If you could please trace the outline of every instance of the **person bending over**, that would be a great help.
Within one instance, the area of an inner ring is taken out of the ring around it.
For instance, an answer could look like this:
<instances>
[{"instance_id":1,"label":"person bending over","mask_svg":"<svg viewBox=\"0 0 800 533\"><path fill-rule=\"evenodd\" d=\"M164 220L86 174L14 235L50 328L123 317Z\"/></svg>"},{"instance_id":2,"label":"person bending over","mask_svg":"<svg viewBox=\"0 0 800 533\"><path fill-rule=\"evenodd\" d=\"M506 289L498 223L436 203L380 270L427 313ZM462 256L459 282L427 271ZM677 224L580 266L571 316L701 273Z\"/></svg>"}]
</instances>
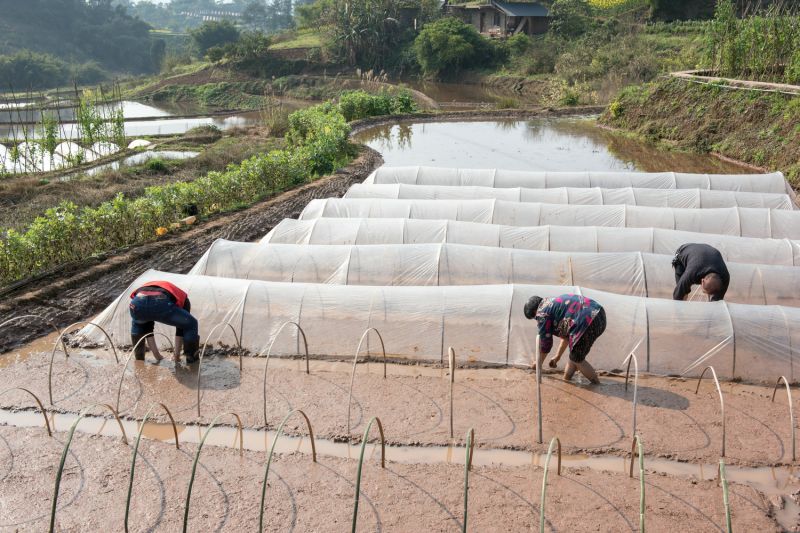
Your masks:
<instances>
[{"instance_id":1,"label":"person bending over","mask_svg":"<svg viewBox=\"0 0 800 533\"><path fill-rule=\"evenodd\" d=\"M131 333L132 344L137 345L135 356L136 360L145 360L145 344L138 341L149 334L145 342L158 362L163 358L157 346L153 333L155 321L161 323L176 327L173 360L179 362L182 348L186 358L186 363L197 362L199 345L198 322L190 313L190 302L187 294L175 285L165 281L152 281L132 292L129 308L132 320Z\"/></svg>"},{"instance_id":2,"label":"person bending over","mask_svg":"<svg viewBox=\"0 0 800 533\"><path fill-rule=\"evenodd\" d=\"M708 296L708 301L722 301L728 289L730 276L722 256L718 250L708 244L688 243L679 247L672 261L672 265L675 272L676 286L673 293L673 300L683 300L690 294L692 285L700 284L704 293Z\"/></svg>"},{"instance_id":3,"label":"person bending over","mask_svg":"<svg viewBox=\"0 0 800 533\"><path fill-rule=\"evenodd\" d=\"M569 361L564 370L564 379L569 382L577 369L592 383L599 384L599 379L593 367L585 360L594 342L606 330L606 314L602 306L589 298L573 294L563 294L554 298L543 298L533 295L524 306L524 313L527 319L537 319L540 342L540 356L536 364L542 365L553 344L553 335L562 339L556 355L549 363L551 368L555 368L568 345L570 349Z\"/></svg>"}]
</instances>

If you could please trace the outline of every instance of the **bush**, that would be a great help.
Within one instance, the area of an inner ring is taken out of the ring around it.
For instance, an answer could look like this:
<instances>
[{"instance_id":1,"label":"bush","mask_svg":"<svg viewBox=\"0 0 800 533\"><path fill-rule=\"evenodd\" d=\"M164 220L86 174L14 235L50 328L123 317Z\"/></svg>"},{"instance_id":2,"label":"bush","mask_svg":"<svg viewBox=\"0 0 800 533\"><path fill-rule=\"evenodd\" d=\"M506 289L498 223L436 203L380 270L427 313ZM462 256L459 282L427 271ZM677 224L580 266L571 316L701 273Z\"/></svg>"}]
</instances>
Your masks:
<instances>
[{"instance_id":1,"label":"bush","mask_svg":"<svg viewBox=\"0 0 800 533\"><path fill-rule=\"evenodd\" d=\"M527 35L523 33L517 33L511 37L506 41L506 45L512 58L516 58L524 55L533 47L533 40Z\"/></svg>"},{"instance_id":2,"label":"bush","mask_svg":"<svg viewBox=\"0 0 800 533\"><path fill-rule=\"evenodd\" d=\"M416 38L413 47L419 64L426 75L445 75L454 74L463 69L477 66L486 67L490 66L496 61L498 54L493 44L481 36L474 27L454 18L445 18L426 25Z\"/></svg>"},{"instance_id":3,"label":"bush","mask_svg":"<svg viewBox=\"0 0 800 533\"><path fill-rule=\"evenodd\" d=\"M207 21L197 28L189 32L200 55L203 56L212 48L221 46L238 41L240 37L239 31L231 21L225 20L221 21Z\"/></svg>"},{"instance_id":4,"label":"bush","mask_svg":"<svg viewBox=\"0 0 800 533\"><path fill-rule=\"evenodd\" d=\"M410 113L417 110L416 104L408 91L401 91L395 95L383 93L377 95L369 94L362 90L342 93L339 98L338 109L347 121L355 120L372 116L395 114Z\"/></svg>"}]
</instances>

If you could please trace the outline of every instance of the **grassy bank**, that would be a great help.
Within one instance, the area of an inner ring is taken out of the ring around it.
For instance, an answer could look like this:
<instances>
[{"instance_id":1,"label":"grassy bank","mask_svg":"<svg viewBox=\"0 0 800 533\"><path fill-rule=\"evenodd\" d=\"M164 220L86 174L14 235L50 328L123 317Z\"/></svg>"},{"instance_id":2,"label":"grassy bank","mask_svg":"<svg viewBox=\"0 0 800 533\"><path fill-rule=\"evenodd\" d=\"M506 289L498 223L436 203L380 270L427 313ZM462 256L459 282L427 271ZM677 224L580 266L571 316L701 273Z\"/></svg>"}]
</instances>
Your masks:
<instances>
[{"instance_id":1,"label":"grassy bank","mask_svg":"<svg viewBox=\"0 0 800 533\"><path fill-rule=\"evenodd\" d=\"M697 152L713 152L766 169L782 171L795 189L800 188L800 97L785 94L727 88L720 84L699 84L673 78L664 78L645 85L629 87L620 93L599 120L603 124L636 134L650 141Z\"/></svg>"}]
</instances>

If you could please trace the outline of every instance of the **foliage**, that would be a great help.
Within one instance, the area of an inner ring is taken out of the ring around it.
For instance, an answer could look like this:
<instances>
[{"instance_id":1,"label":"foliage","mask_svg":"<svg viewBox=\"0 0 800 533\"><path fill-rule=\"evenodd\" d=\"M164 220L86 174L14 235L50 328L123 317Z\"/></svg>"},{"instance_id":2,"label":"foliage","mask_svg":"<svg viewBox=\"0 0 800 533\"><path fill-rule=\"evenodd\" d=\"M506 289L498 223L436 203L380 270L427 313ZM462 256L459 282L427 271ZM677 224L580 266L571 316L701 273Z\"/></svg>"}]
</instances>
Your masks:
<instances>
[{"instance_id":1,"label":"foliage","mask_svg":"<svg viewBox=\"0 0 800 533\"><path fill-rule=\"evenodd\" d=\"M652 15L655 19L671 21L678 20L707 19L711 17L714 12L715 0L649 0Z\"/></svg>"},{"instance_id":2,"label":"foliage","mask_svg":"<svg viewBox=\"0 0 800 533\"><path fill-rule=\"evenodd\" d=\"M358 65L368 68L380 67L383 59L392 53L392 49L400 43L402 33L399 20L399 3L394 0L331 0L323 10L322 19L330 30L330 45L335 56L345 61L350 65Z\"/></svg>"},{"instance_id":3,"label":"foliage","mask_svg":"<svg viewBox=\"0 0 800 533\"><path fill-rule=\"evenodd\" d=\"M800 82L796 66L800 61L800 16L772 7L763 13L741 19L737 17L736 9L732 0L719 0L713 20L706 33L707 57L709 64L723 76L770 81L787 81L791 83Z\"/></svg>"},{"instance_id":4,"label":"foliage","mask_svg":"<svg viewBox=\"0 0 800 533\"><path fill-rule=\"evenodd\" d=\"M519 58L526 54L533 47L533 39L524 33L518 33L507 39L506 43L505 43L512 58Z\"/></svg>"},{"instance_id":5,"label":"foliage","mask_svg":"<svg viewBox=\"0 0 800 533\"><path fill-rule=\"evenodd\" d=\"M414 41L414 48L418 62L426 75L450 75L466 68L491 66L497 58L497 51L491 42L480 35L474 27L454 18L444 18L426 25Z\"/></svg>"},{"instance_id":6,"label":"foliage","mask_svg":"<svg viewBox=\"0 0 800 533\"><path fill-rule=\"evenodd\" d=\"M203 56L212 48L221 46L238 41L240 36L240 32L233 23L227 20L221 21L206 21L199 27L189 32L200 55Z\"/></svg>"},{"instance_id":7,"label":"foliage","mask_svg":"<svg viewBox=\"0 0 800 533\"><path fill-rule=\"evenodd\" d=\"M55 55L63 61L76 65L94 61L103 69L118 72L145 73L153 71L153 62L150 55L151 39L148 25L140 20L129 15L124 8L112 6L110 2L101 0L26 0L2 2L2 14L0 18L0 54L13 55L22 50Z\"/></svg>"},{"instance_id":8,"label":"foliage","mask_svg":"<svg viewBox=\"0 0 800 533\"><path fill-rule=\"evenodd\" d=\"M0 56L0 90L18 90L41 89L66 85L72 82L81 83L95 83L107 78L107 73L100 68L96 63L90 62L80 65L71 65L51 55L24 51L8 56Z\"/></svg>"},{"instance_id":9,"label":"foliage","mask_svg":"<svg viewBox=\"0 0 800 533\"><path fill-rule=\"evenodd\" d=\"M555 0L550 9L550 31L555 35L566 38L572 38L577 37L587 32L591 28L592 20L592 6L584 0Z\"/></svg>"},{"instance_id":10,"label":"foliage","mask_svg":"<svg viewBox=\"0 0 800 533\"><path fill-rule=\"evenodd\" d=\"M372 116L411 113L416 111L417 107L410 93L405 90L393 95L385 93L377 94L370 94L362 90L343 92L339 98L338 109L347 121L355 120Z\"/></svg>"},{"instance_id":11,"label":"foliage","mask_svg":"<svg viewBox=\"0 0 800 533\"><path fill-rule=\"evenodd\" d=\"M25 231L7 230L0 239L0 281L6 283L74 261L79 261L101 253L151 240L183 216L187 206L196 205L198 215L203 217L243 207L335 168L350 156L348 137L350 129L344 117L332 102L294 112L289 118L290 128L286 136L290 148L261 153L228 168L225 172L213 171L191 182L179 182L147 188L141 197L130 198L120 194L112 200L97 205L80 208L72 202L63 202L35 219ZM153 159L148 166L154 171L162 171L161 164ZM396 105L409 106L404 97L399 96L392 100ZM383 110L378 105L363 112L375 112Z\"/></svg>"}]
</instances>

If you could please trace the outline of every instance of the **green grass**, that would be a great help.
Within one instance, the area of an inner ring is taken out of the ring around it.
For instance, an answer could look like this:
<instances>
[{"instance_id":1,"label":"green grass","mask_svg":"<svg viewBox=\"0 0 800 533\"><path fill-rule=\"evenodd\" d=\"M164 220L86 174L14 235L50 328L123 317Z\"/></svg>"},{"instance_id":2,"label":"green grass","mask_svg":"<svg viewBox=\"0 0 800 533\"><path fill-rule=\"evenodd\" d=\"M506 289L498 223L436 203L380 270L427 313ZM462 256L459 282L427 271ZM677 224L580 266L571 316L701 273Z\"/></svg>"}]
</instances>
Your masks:
<instances>
[{"instance_id":1,"label":"green grass","mask_svg":"<svg viewBox=\"0 0 800 533\"><path fill-rule=\"evenodd\" d=\"M281 50L303 48L322 48L323 40L321 33L316 29L305 29L294 32L290 39L278 42L270 46L270 50Z\"/></svg>"}]
</instances>

